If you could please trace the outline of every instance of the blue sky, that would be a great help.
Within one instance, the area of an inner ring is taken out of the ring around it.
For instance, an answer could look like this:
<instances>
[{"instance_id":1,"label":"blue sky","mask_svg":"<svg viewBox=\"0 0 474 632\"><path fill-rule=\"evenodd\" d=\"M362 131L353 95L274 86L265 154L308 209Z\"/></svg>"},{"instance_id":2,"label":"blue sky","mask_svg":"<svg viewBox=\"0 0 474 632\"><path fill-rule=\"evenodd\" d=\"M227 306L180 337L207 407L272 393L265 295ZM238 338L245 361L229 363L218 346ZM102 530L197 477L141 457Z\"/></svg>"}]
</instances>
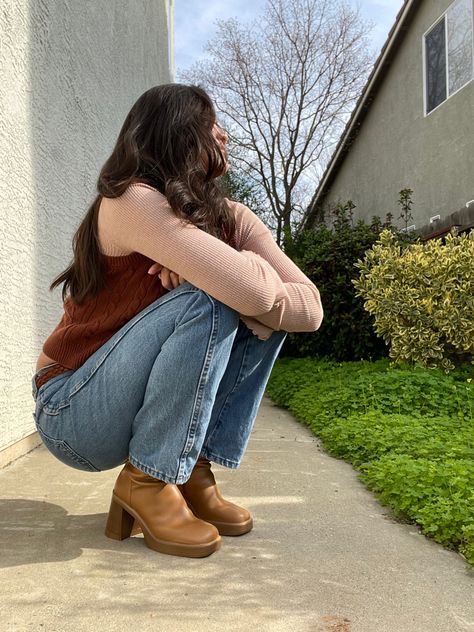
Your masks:
<instances>
[{"instance_id":1,"label":"blue sky","mask_svg":"<svg viewBox=\"0 0 474 632\"><path fill-rule=\"evenodd\" d=\"M187 69L195 61L204 56L204 47L206 43L215 33L215 20L234 17L245 23L255 20L262 11L266 0L252 0L248 3L241 0L175 0L175 37L176 67L177 71ZM385 41L388 33L404 0L350 0L354 6L360 6L362 17L373 24L371 35L373 49L378 53Z\"/></svg>"}]
</instances>

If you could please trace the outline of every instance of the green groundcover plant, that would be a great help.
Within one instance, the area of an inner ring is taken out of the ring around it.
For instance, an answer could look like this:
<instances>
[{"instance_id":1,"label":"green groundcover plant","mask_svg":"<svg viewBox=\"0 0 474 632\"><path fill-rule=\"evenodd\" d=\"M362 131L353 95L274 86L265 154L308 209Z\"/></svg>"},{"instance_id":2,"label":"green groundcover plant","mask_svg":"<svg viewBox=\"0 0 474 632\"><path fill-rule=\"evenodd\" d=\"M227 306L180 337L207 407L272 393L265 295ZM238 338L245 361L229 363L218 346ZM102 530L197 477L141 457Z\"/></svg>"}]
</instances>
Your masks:
<instances>
[{"instance_id":1,"label":"green groundcover plant","mask_svg":"<svg viewBox=\"0 0 474 632\"><path fill-rule=\"evenodd\" d=\"M275 363L267 388L267 393L275 403L290 410L297 419L310 427L321 440L329 454L347 460L360 471L359 477L377 496L382 504L391 508L398 519L418 524L424 534L464 556L469 563L474 564L474 370L469 363L448 374L441 370L403 365L395 367L387 361L338 363L307 358L281 358Z\"/></svg>"}]
</instances>

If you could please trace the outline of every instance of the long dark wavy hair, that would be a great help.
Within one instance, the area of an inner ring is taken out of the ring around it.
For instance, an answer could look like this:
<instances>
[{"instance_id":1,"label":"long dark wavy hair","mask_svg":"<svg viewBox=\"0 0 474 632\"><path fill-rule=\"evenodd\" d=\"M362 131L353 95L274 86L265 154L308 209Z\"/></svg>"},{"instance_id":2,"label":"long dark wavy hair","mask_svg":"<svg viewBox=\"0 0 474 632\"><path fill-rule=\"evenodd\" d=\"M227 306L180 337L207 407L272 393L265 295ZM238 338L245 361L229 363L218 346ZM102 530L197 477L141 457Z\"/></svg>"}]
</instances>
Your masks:
<instances>
[{"instance_id":1,"label":"long dark wavy hair","mask_svg":"<svg viewBox=\"0 0 474 632\"><path fill-rule=\"evenodd\" d=\"M212 133L216 117L214 105L205 90L196 85L166 84L150 88L138 98L125 120L112 153L102 168L97 183L97 195L76 232L72 240L74 256L71 265L52 282L50 291L63 282L62 297L64 302L68 291L73 302L80 306L86 297L94 297L105 285L104 263L98 240L98 211L102 197L113 198L120 197L131 183L140 182L153 186L166 197L174 213L229 244L235 236L235 220L216 178L225 172L226 158Z\"/></svg>"}]
</instances>

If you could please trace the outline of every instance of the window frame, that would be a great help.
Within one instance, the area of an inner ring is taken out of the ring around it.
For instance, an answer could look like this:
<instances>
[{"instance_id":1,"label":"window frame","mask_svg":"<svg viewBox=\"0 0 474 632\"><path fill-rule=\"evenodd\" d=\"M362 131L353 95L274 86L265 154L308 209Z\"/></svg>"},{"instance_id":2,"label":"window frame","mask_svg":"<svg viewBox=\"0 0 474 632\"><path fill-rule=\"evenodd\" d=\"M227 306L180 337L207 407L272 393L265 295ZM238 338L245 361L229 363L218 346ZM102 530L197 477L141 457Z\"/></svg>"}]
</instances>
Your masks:
<instances>
[{"instance_id":1,"label":"window frame","mask_svg":"<svg viewBox=\"0 0 474 632\"><path fill-rule=\"evenodd\" d=\"M449 52L448 29L448 19L447 15L451 7L459 0L453 0L443 13L440 15L422 35L422 45L423 87L424 115L425 118L434 112L451 98L471 83L474 79L474 2L471 0L471 16L472 20L471 27L471 42L472 64L472 75L470 79L454 92L449 93ZM446 98L434 108L427 112L428 101L427 90L427 81L426 36L444 19L445 38L446 76Z\"/></svg>"}]
</instances>

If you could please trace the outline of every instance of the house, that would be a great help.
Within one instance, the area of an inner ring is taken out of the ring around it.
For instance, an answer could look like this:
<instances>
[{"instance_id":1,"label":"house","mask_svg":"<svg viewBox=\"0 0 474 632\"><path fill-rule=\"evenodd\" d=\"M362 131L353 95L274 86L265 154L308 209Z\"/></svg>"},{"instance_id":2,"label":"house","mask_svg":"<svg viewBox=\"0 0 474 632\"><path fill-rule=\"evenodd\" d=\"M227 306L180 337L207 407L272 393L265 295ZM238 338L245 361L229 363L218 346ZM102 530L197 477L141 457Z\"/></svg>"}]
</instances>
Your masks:
<instances>
[{"instance_id":1,"label":"house","mask_svg":"<svg viewBox=\"0 0 474 632\"><path fill-rule=\"evenodd\" d=\"M309 207L305 228L330 218L331 209L350 200L356 205L353 218L369 221L376 215L384 221L388 212L393 215L393 225L410 230L416 230L426 238L445 234L454 225L465 231L474 225L474 95L473 0L405 0L342 136L330 161ZM411 188L413 205L408 223L400 219L399 191Z\"/></svg>"},{"instance_id":2,"label":"house","mask_svg":"<svg viewBox=\"0 0 474 632\"><path fill-rule=\"evenodd\" d=\"M51 281L69 265L72 253L71 240L84 214L95 196L95 186L100 169L114 144L126 114L137 98L152 85L173 81L173 0L124 0L118 3L64 1L15 0L3 4L0 25L0 66L2 77L0 92L1 123L0 128L0 182L2 250L0 260L0 468L40 444L32 414L35 408L31 390L31 381L43 343L62 315L61 288L49 292Z\"/></svg>"}]
</instances>

